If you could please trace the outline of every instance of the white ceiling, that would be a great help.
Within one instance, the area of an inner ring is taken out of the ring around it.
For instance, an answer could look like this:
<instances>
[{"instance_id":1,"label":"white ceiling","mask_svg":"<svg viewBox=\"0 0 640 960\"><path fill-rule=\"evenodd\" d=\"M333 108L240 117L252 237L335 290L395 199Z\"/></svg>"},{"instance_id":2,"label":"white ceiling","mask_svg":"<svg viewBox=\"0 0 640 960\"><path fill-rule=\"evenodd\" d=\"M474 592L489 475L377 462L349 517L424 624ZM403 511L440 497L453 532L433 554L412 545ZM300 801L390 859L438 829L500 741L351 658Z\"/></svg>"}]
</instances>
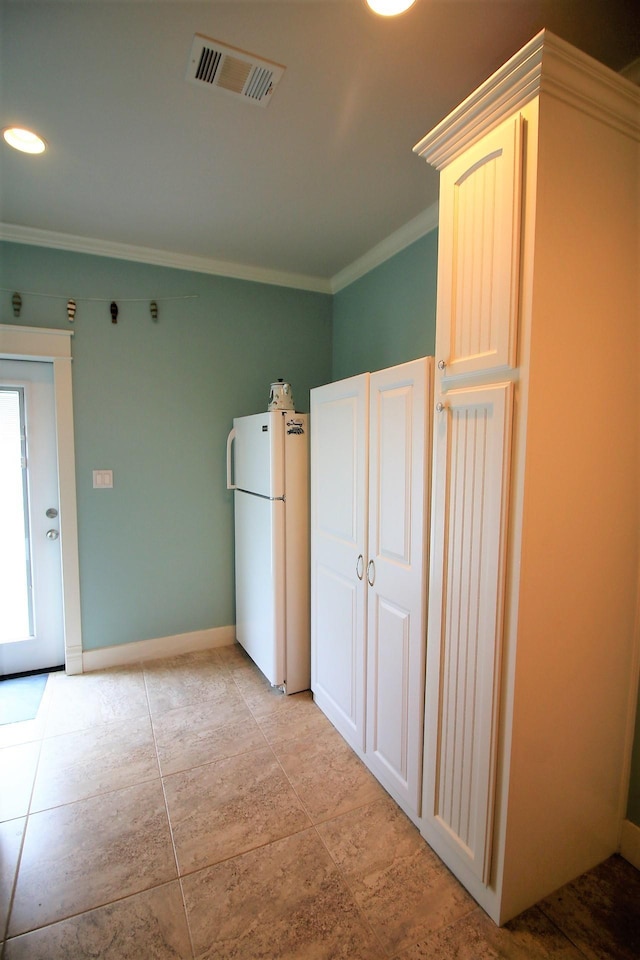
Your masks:
<instances>
[{"instance_id":1,"label":"white ceiling","mask_svg":"<svg viewBox=\"0 0 640 960\"><path fill-rule=\"evenodd\" d=\"M421 0L399 19L376 18L360 0L272 0L213 2L134 2L1 0L0 126L22 125L36 129L48 141L49 149L41 158L17 154L3 144L0 150L0 222L15 226L3 235L30 236L29 228L52 232L54 241L64 246L64 235L230 264L298 278L301 285L320 288L437 201L437 174L412 152L413 144L544 26L618 71L640 56L640 23L637 0ZM184 80L193 36L196 31L285 65L286 72L265 110Z\"/></svg>"}]
</instances>

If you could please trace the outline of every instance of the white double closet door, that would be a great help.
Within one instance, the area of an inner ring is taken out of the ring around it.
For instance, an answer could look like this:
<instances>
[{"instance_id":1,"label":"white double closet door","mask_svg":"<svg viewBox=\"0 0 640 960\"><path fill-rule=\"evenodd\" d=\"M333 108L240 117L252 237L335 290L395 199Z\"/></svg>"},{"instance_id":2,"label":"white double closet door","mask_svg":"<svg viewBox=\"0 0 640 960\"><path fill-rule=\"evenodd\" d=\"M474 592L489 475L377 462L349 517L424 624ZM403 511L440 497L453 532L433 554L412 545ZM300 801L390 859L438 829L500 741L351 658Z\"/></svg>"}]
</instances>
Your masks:
<instances>
[{"instance_id":1,"label":"white double closet door","mask_svg":"<svg viewBox=\"0 0 640 960\"><path fill-rule=\"evenodd\" d=\"M424 698L426 598L430 448L431 360L426 358L369 374L365 374L318 388L311 392L312 688L316 702L389 792L414 820L420 813Z\"/></svg>"}]
</instances>

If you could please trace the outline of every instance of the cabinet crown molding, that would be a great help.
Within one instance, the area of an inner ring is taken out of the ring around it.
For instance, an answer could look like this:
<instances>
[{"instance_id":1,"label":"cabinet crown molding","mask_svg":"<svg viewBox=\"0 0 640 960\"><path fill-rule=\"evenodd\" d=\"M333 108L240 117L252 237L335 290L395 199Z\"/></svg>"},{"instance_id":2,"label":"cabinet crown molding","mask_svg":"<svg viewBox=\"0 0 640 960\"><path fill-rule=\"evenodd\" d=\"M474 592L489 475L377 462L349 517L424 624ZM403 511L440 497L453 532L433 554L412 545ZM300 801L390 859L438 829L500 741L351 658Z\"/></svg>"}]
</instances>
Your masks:
<instances>
[{"instance_id":1,"label":"cabinet crown molding","mask_svg":"<svg viewBox=\"0 0 640 960\"><path fill-rule=\"evenodd\" d=\"M526 104L541 94L552 96L613 127L636 141L640 141L640 88L547 30L542 30L425 136L413 149L430 164L440 170L470 145Z\"/></svg>"}]
</instances>

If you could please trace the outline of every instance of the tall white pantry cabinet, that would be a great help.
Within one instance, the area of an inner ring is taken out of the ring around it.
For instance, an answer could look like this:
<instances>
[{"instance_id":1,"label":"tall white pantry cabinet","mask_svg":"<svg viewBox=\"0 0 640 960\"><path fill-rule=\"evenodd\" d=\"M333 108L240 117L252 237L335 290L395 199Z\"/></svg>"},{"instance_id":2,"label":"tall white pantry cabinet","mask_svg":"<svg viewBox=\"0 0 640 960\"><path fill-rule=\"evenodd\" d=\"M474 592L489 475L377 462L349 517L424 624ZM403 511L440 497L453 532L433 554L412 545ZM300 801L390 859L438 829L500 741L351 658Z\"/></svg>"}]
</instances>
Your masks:
<instances>
[{"instance_id":1,"label":"tall white pantry cabinet","mask_svg":"<svg viewBox=\"0 0 640 960\"><path fill-rule=\"evenodd\" d=\"M441 171L434 411L434 450L421 832L495 922L502 923L617 850L628 786L628 769L638 675L637 603L640 488L639 449L640 427L640 89L544 30L423 139L415 151Z\"/></svg>"}]
</instances>

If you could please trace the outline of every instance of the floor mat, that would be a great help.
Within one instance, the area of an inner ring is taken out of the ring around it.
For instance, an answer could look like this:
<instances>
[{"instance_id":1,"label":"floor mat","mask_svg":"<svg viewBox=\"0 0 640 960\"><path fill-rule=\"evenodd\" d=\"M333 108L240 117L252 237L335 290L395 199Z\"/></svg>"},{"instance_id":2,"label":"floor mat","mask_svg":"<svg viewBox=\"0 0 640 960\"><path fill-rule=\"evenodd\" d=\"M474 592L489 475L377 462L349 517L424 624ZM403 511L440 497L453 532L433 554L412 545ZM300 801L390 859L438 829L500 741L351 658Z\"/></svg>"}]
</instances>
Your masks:
<instances>
[{"instance_id":1,"label":"floor mat","mask_svg":"<svg viewBox=\"0 0 640 960\"><path fill-rule=\"evenodd\" d=\"M24 721L35 718L42 698L49 674L39 674L0 681L0 725Z\"/></svg>"}]
</instances>

